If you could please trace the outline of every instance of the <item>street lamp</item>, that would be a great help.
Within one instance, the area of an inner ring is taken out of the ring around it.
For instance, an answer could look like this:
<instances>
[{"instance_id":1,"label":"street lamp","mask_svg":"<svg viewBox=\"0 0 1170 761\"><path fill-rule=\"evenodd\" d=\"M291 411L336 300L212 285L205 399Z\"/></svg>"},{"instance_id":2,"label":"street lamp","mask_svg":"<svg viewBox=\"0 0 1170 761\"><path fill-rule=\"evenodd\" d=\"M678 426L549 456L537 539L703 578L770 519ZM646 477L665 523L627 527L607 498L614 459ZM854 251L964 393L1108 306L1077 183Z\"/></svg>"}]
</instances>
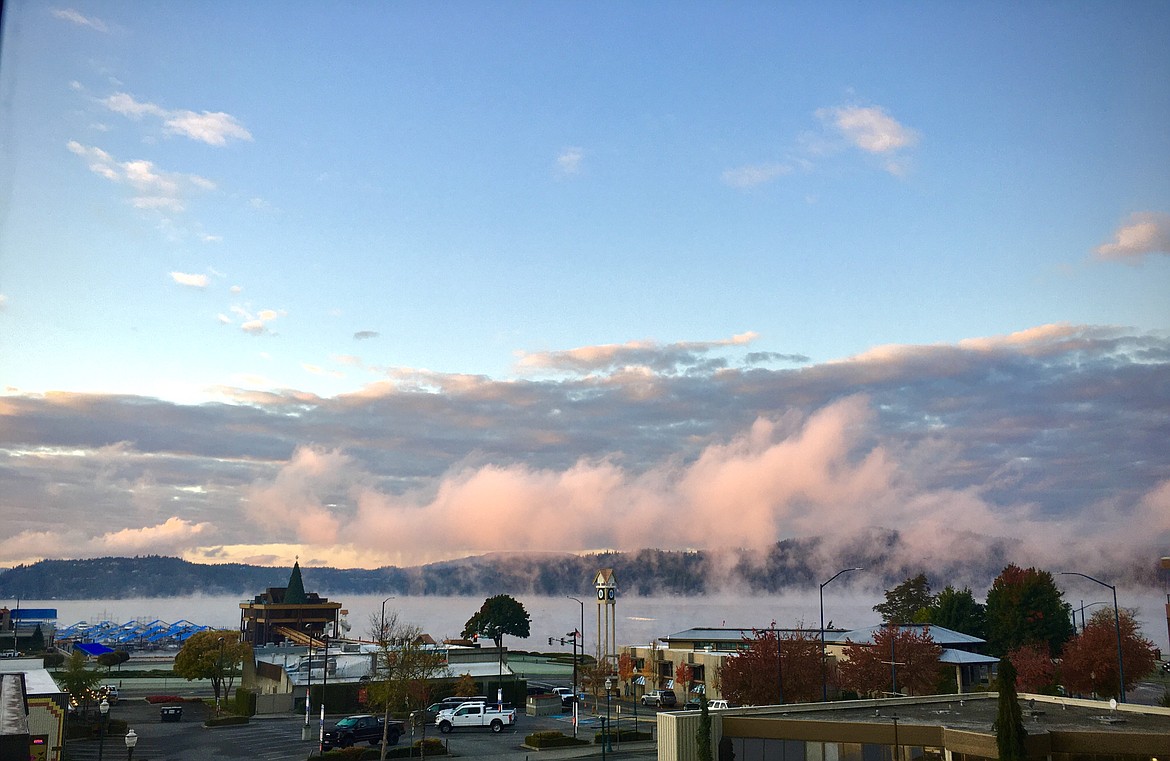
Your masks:
<instances>
[{"instance_id":1,"label":"street lamp","mask_svg":"<svg viewBox=\"0 0 1170 761\"><path fill-rule=\"evenodd\" d=\"M104 697L99 706L99 712L100 716L99 723L99 751L98 760L101 761L103 756L105 728L108 715L110 709L110 705Z\"/></svg>"},{"instance_id":2,"label":"street lamp","mask_svg":"<svg viewBox=\"0 0 1170 761\"><path fill-rule=\"evenodd\" d=\"M305 628L310 630L308 635L307 658L307 679L305 701L305 719L302 734L302 740L309 740L311 736L311 730L310 726L311 716L311 687L313 644L313 637L311 631L311 624L307 624Z\"/></svg>"},{"instance_id":3,"label":"street lamp","mask_svg":"<svg viewBox=\"0 0 1170 761\"><path fill-rule=\"evenodd\" d=\"M1090 608L1097 605L1108 605L1108 601L1097 601L1086 604L1082 601L1078 609L1081 615L1081 633L1083 634L1086 627L1085 611ZM1074 631L1076 627L1076 617L1074 612L1073 618L1074 628Z\"/></svg>"},{"instance_id":4,"label":"street lamp","mask_svg":"<svg viewBox=\"0 0 1170 761\"><path fill-rule=\"evenodd\" d=\"M380 633L380 639L384 642L379 642L383 645L386 638L385 609L386 602L397 598L394 596L390 596L382 601L381 606Z\"/></svg>"},{"instance_id":5,"label":"street lamp","mask_svg":"<svg viewBox=\"0 0 1170 761\"><path fill-rule=\"evenodd\" d=\"M840 576L849 572L864 570L859 567L853 567L840 570L833 576L824 582L820 584L820 651L822 686L822 702L827 702L827 686L826 665L825 642L825 631L824 614L823 591L826 586Z\"/></svg>"},{"instance_id":6,"label":"street lamp","mask_svg":"<svg viewBox=\"0 0 1170 761\"><path fill-rule=\"evenodd\" d=\"M325 706L327 691L328 670L329 650L328 635L322 634L321 639L323 645L324 657L323 672L322 695L320 710L320 722L319 753L324 752L323 748L323 744L325 721Z\"/></svg>"},{"instance_id":7,"label":"street lamp","mask_svg":"<svg viewBox=\"0 0 1170 761\"><path fill-rule=\"evenodd\" d=\"M1120 693L1118 699L1122 703L1126 702L1126 694L1120 625L1116 586L1104 582L1095 578L1079 572L1061 572L1060 575L1078 575L1112 590L1115 619L1115 627L1119 672L1119 685Z\"/></svg>"},{"instance_id":8,"label":"street lamp","mask_svg":"<svg viewBox=\"0 0 1170 761\"><path fill-rule=\"evenodd\" d=\"M124 739L125 745L127 749L127 761L132 761L132 755L138 741L138 735L133 729L129 729Z\"/></svg>"},{"instance_id":9,"label":"street lamp","mask_svg":"<svg viewBox=\"0 0 1170 761\"><path fill-rule=\"evenodd\" d=\"M603 757L607 750L610 752L614 751L610 742L610 721L611 692L613 684L612 677L607 677L604 684L606 692L606 720L603 729Z\"/></svg>"},{"instance_id":10,"label":"street lamp","mask_svg":"<svg viewBox=\"0 0 1170 761\"><path fill-rule=\"evenodd\" d=\"M583 658L584 646L584 623L584 602L576 597L570 596L566 596L567 598L578 602L580 606L580 628L577 633L580 638L580 649ZM578 660L575 648L574 650L573 677L573 683L572 687L574 698L574 704L576 704L576 697L579 683L578 678Z\"/></svg>"},{"instance_id":11,"label":"street lamp","mask_svg":"<svg viewBox=\"0 0 1170 761\"><path fill-rule=\"evenodd\" d=\"M216 677L219 681L214 683L216 702L216 712L218 716L221 713L220 704L220 691L223 681L223 658L225 642L225 637L222 636L218 638L219 650L217 661L217 670Z\"/></svg>"}]
</instances>

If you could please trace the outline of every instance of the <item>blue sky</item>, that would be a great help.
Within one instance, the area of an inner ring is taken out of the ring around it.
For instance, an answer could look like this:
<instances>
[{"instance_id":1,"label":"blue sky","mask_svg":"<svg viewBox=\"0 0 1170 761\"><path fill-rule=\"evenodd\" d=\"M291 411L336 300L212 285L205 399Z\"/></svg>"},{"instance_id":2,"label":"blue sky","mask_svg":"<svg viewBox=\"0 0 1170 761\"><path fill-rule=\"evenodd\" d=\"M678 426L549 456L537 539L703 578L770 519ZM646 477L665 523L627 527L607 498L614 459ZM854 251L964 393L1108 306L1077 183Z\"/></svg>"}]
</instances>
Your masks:
<instances>
[{"instance_id":1,"label":"blue sky","mask_svg":"<svg viewBox=\"0 0 1170 761\"><path fill-rule=\"evenodd\" d=\"M1170 9L1166 4L546 3L78 3L6 2L0 70L0 405L8 529L0 529L0 564L34 557L139 550L274 563L319 552L368 566L503 549L642 547L645 536L593 534L575 523L544 537L521 528L547 525L541 503L585 499L581 516L629 511L643 521L679 509L699 520L726 498L654 487L695 478L714 459L734 488L760 495L780 473L821 472L817 484L752 502L750 527L718 535L668 531L662 542L741 544L828 531L803 511L825 499L881 528L906 519L906 502L944 528L953 510L983 517L965 528L1001 540L1023 519L1075 535L1106 504L1132 526L1170 504L1170 460L1146 445L1165 433L1170 275ZM46 508L65 522L93 492L96 472L114 523L61 540L37 527ZM424 538L468 504L504 510L502 530L445 542ZM409 529L425 547L387 552L361 537ZM1136 428L1083 427L1087 410L1107 421L1137 417ZM970 403L1000 411L994 422L972 430ZM1170 541L1170 525L1145 525L1144 540ZM1083 406L1028 392L1059 387Z\"/></svg>"}]
</instances>

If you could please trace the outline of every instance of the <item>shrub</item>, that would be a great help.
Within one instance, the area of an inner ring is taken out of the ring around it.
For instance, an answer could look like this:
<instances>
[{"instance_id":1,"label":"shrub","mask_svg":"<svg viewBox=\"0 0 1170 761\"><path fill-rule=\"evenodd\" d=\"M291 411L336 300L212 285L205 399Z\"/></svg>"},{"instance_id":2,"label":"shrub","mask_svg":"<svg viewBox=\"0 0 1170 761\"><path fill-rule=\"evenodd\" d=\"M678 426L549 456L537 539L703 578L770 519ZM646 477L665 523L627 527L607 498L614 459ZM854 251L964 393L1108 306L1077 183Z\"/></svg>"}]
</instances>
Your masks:
<instances>
[{"instance_id":1,"label":"shrub","mask_svg":"<svg viewBox=\"0 0 1170 761\"><path fill-rule=\"evenodd\" d=\"M238 714L249 716L254 716L256 712L256 704L257 702L256 693L249 689L242 687L238 687L235 692L234 705L234 711Z\"/></svg>"},{"instance_id":2,"label":"shrub","mask_svg":"<svg viewBox=\"0 0 1170 761\"><path fill-rule=\"evenodd\" d=\"M595 734L594 744L601 744L605 734L609 734L611 743L636 741L652 739L652 735L647 732L637 732L631 729L623 729L619 731L611 730L605 733L601 732Z\"/></svg>"},{"instance_id":3,"label":"shrub","mask_svg":"<svg viewBox=\"0 0 1170 761\"><path fill-rule=\"evenodd\" d=\"M369 761L380 758L380 749L376 746L371 747L353 746L352 747L329 750L320 755L311 754L309 758L315 761ZM387 758L406 758L410 756L429 756L446 754L446 748L439 739L429 738L425 741L418 741L412 746L403 746L391 747L387 749Z\"/></svg>"},{"instance_id":4,"label":"shrub","mask_svg":"<svg viewBox=\"0 0 1170 761\"><path fill-rule=\"evenodd\" d=\"M204 722L204 727L211 727L235 725L248 724L250 720L248 716L224 716L217 718L210 718Z\"/></svg>"},{"instance_id":5,"label":"shrub","mask_svg":"<svg viewBox=\"0 0 1170 761\"><path fill-rule=\"evenodd\" d=\"M542 731L525 736L524 745L534 748L549 748L579 745L588 745L587 741L566 735L559 731Z\"/></svg>"}]
</instances>

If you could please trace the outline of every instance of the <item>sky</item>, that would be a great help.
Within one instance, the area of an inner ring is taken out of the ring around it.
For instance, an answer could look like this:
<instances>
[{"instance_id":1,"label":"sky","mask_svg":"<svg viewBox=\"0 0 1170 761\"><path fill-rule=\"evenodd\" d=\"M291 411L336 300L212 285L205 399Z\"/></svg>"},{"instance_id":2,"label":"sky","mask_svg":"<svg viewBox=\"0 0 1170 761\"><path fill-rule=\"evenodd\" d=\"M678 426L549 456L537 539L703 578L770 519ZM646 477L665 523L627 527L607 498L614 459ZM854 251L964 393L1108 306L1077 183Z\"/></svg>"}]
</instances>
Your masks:
<instances>
[{"instance_id":1,"label":"sky","mask_svg":"<svg viewBox=\"0 0 1170 761\"><path fill-rule=\"evenodd\" d=\"M839 568L846 548L877 528L898 531L897 553L931 567L996 550L1025 565L1068 564L1105 575L1170 553L1170 6L1165 3L641 3L4 2L0 95L0 566L49 558L166 553L196 561L379 567L506 551L761 548L788 537L824 537L822 567Z\"/></svg>"}]
</instances>

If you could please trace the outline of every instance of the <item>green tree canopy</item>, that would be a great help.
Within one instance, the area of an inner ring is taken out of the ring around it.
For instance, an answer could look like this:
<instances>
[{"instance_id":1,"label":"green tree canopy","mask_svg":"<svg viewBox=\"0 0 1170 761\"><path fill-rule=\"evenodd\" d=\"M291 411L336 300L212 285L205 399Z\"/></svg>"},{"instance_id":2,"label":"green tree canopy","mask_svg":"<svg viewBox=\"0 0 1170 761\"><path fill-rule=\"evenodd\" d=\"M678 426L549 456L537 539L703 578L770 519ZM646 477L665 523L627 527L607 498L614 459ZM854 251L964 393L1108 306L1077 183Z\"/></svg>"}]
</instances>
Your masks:
<instances>
[{"instance_id":1,"label":"green tree canopy","mask_svg":"<svg viewBox=\"0 0 1170 761\"><path fill-rule=\"evenodd\" d=\"M378 648L377 655L378 679L370 683L367 689L367 699L371 708L383 710L384 723L379 758L383 761L386 757L391 711L404 708L409 712L425 707L430 701L433 680L447 670L443 654L428 645L421 629L417 626L400 621L396 612L388 617L371 616L371 631ZM425 736L425 721L422 727Z\"/></svg>"},{"instance_id":2,"label":"green tree canopy","mask_svg":"<svg viewBox=\"0 0 1170 761\"><path fill-rule=\"evenodd\" d=\"M949 585L936 595L928 611L928 623L983 639L986 639L986 611L984 605L976 601L971 590L965 587L960 591Z\"/></svg>"},{"instance_id":3,"label":"green tree canopy","mask_svg":"<svg viewBox=\"0 0 1170 761\"><path fill-rule=\"evenodd\" d=\"M222 689L225 695L230 690L244 660L253 657L250 644L240 641L240 632L230 630L205 630L192 635L184 644L175 658L173 669L174 673L189 680L198 679L211 679L215 696L218 702Z\"/></svg>"},{"instance_id":4,"label":"green tree canopy","mask_svg":"<svg viewBox=\"0 0 1170 761\"><path fill-rule=\"evenodd\" d=\"M502 647L502 641L505 634L522 638L530 637L530 616L522 604L514 598L508 595L501 594L487 598L477 612L465 624L462 634L464 638L476 635L491 639L497 647Z\"/></svg>"},{"instance_id":5,"label":"green tree canopy","mask_svg":"<svg viewBox=\"0 0 1170 761\"><path fill-rule=\"evenodd\" d=\"M987 595L986 610L988 648L993 655L1001 656L1026 644L1044 643L1053 657L1057 656L1064 645L1074 634L1071 618L1071 607L1063 601L1063 594L1057 587L1051 573L1034 568L1022 569L1013 564L1007 566L995 580Z\"/></svg>"},{"instance_id":6,"label":"green tree canopy","mask_svg":"<svg viewBox=\"0 0 1170 761\"><path fill-rule=\"evenodd\" d=\"M88 701L90 690L103 678L99 670L89 668L85 654L75 648L65 663L65 668L57 672L54 677L60 684L62 688L76 700L80 702Z\"/></svg>"},{"instance_id":7,"label":"green tree canopy","mask_svg":"<svg viewBox=\"0 0 1170 761\"><path fill-rule=\"evenodd\" d=\"M881 615L884 623L903 624L925 621L926 612L932 605L931 587L925 573L919 573L918 575L907 579L892 589L885 592L886 602L874 606L873 610Z\"/></svg>"}]
</instances>

